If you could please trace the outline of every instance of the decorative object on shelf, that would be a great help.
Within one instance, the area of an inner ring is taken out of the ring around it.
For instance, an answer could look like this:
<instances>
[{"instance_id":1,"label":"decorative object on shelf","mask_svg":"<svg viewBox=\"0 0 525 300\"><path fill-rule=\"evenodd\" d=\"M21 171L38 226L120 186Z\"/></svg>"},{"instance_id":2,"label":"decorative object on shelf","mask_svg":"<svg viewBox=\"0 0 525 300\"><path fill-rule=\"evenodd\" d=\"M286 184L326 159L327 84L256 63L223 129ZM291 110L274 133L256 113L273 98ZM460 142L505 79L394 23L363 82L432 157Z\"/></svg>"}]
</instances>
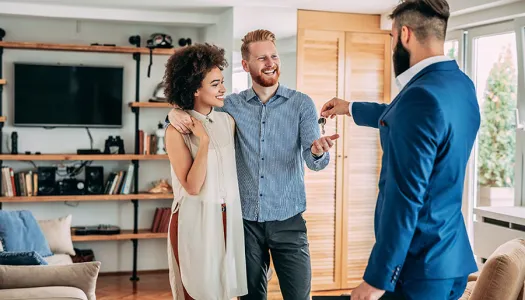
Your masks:
<instances>
[{"instance_id":1,"label":"decorative object on shelf","mask_svg":"<svg viewBox=\"0 0 525 300\"><path fill-rule=\"evenodd\" d=\"M71 256L73 262L76 263L88 262L95 261L95 256L93 250L89 249L82 249L74 248L76 254L75 256Z\"/></svg>"},{"instance_id":2,"label":"decorative object on shelf","mask_svg":"<svg viewBox=\"0 0 525 300\"><path fill-rule=\"evenodd\" d=\"M189 38L180 38L178 42L179 46L183 47L186 46L190 46L192 44L192 40Z\"/></svg>"},{"instance_id":3,"label":"decorative object on shelf","mask_svg":"<svg viewBox=\"0 0 525 300\"><path fill-rule=\"evenodd\" d=\"M114 136L109 136L107 140L105 141L105 145L104 154L125 154L123 140L119 137L121 136L112 137Z\"/></svg>"},{"instance_id":4,"label":"decorative object on shelf","mask_svg":"<svg viewBox=\"0 0 525 300\"><path fill-rule=\"evenodd\" d=\"M166 179L162 179L153 184L154 186L149 190L148 191L149 193L162 194L172 193L173 191L171 186L167 181Z\"/></svg>"},{"instance_id":5,"label":"decorative object on shelf","mask_svg":"<svg viewBox=\"0 0 525 300\"><path fill-rule=\"evenodd\" d=\"M101 225L89 226L79 226L71 227L72 235L109 235L120 234L121 230L120 227L114 225L100 224Z\"/></svg>"},{"instance_id":6,"label":"decorative object on shelf","mask_svg":"<svg viewBox=\"0 0 525 300\"><path fill-rule=\"evenodd\" d=\"M166 154L164 142L165 132L163 124L160 121L158 124L158 129L155 131L157 143L156 152L157 155L162 155Z\"/></svg>"},{"instance_id":7,"label":"decorative object on shelf","mask_svg":"<svg viewBox=\"0 0 525 300\"><path fill-rule=\"evenodd\" d=\"M141 37L138 35L132 35L134 36L130 36L128 40L130 44L131 44L137 47L140 47L141 41Z\"/></svg>"},{"instance_id":8,"label":"decorative object on shelf","mask_svg":"<svg viewBox=\"0 0 525 300\"><path fill-rule=\"evenodd\" d=\"M11 135L11 154L18 154L18 135L16 131L13 131Z\"/></svg>"},{"instance_id":9,"label":"decorative object on shelf","mask_svg":"<svg viewBox=\"0 0 525 300\"><path fill-rule=\"evenodd\" d=\"M170 35L162 33L155 33L151 35L150 34L150 39L147 40L147 45L146 45L150 50L150 63L148 67L148 79L150 76L150 74L152 62L152 55L153 49L158 48L173 48L172 39Z\"/></svg>"},{"instance_id":10,"label":"decorative object on shelf","mask_svg":"<svg viewBox=\"0 0 525 300\"><path fill-rule=\"evenodd\" d=\"M163 82L160 82L156 87L153 93L153 97L149 99L149 102L163 103L167 103L167 100L164 93L165 85Z\"/></svg>"},{"instance_id":11,"label":"decorative object on shelf","mask_svg":"<svg viewBox=\"0 0 525 300\"><path fill-rule=\"evenodd\" d=\"M161 33L154 33L150 35L150 39L147 40L147 47L151 49L152 48L173 48L173 41L171 36L167 34Z\"/></svg>"}]
</instances>

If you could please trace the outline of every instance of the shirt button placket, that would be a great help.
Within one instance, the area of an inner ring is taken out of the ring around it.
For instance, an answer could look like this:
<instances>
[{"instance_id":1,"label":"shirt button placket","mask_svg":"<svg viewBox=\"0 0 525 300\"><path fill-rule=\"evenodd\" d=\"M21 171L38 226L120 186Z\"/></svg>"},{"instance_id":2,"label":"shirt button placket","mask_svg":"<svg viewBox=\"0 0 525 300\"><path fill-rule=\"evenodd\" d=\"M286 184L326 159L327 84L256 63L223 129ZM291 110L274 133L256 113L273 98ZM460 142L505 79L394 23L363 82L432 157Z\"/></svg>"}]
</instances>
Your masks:
<instances>
[{"instance_id":1,"label":"shirt button placket","mask_svg":"<svg viewBox=\"0 0 525 300\"><path fill-rule=\"evenodd\" d=\"M260 179L259 180L259 199L258 204L256 208L257 213L259 218L261 202L263 197L264 183L263 181L265 168L264 167L264 157L266 154L264 143L266 130L266 126L267 106L264 104L262 104L261 117L261 121L260 128L261 126L260 135L260 150L261 158L259 172Z\"/></svg>"}]
</instances>

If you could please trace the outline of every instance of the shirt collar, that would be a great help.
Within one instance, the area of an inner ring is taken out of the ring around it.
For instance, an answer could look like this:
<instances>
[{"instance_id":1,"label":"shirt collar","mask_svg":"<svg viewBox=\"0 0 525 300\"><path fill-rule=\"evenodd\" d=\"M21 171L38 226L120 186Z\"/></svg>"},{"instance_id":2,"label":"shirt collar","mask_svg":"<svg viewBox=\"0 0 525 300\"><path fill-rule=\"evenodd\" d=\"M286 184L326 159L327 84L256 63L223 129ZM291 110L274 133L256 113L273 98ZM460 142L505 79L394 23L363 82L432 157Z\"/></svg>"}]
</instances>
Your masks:
<instances>
[{"instance_id":1,"label":"shirt collar","mask_svg":"<svg viewBox=\"0 0 525 300\"><path fill-rule=\"evenodd\" d=\"M201 113L194 110L188 110L188 112L191 116L200 121L204 123L205 121L209 121L213 123L216 113L213 107L210 113L206 115L202 114Z\"/></svg>"},{"instance_id":2,"label":"shirt collar","mask_svg":"<svg viewBox=\"0 0 525 300\"><path fill-rule=\"evenodd\" d=\"M282 97L286 99L288 99L292 96L293 91L288 88L280 83L279 84L279 85L274 96L271 98L278 97ZM247 90L246 99L248 101L253 99L257 96L253 88L253 87Z\"/></svg>"},{"instance_id":3,"label":"shirt collar","mask_svg":"<svg viewBox=\"0 0 525 300\"><path fill-rule=\"evenodd\" d=\"M401 74L396 78L396 83L400 91L409 83L412 78L425 68L435 63L452 60L446 56L434 56L425 59L419 62Z\"/></svg>"}]
</instances>

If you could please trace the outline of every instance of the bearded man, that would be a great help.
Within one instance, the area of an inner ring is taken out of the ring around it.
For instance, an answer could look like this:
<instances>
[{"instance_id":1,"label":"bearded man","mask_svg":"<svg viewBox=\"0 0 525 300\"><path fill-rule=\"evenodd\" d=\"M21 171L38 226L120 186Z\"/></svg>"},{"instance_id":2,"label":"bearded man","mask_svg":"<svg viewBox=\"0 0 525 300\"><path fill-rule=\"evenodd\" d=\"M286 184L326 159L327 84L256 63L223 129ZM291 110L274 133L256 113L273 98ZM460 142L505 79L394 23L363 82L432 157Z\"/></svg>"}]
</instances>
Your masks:
<instances>
[{"instance_id":1,"label":"bearded man","mask_svg":"<svg viewBox=\"0 0 525 300\"><path fill-rule=\"evenodd\" d=\"M306 197L304 181L304 161L310 170L320 171L328 165L330 158L328 153L338 135L320 137L317 111L314 103L309 96L286 87L279 83L280 69L280 61L275 43L275 35L267 30L256 30L245 34L241 48L243 70L250 73L253 87L237 94L230 94L224 98L224 106L218 110L228 113L234 118L236 125L236 135L235 144L237 169L244 225L248 288L248 294L240 299L267 300L267 275L271 255L284 299L305 300L310 299L311 281L311 267L306 225L302 215L306 208ZM187 112L174 108L168 114L168 122L182 133L190 133L192 121Z\"/></svg>"},{"instance_id":2,"label":"bearded man","mask_svg":"<svg viewBox=\"0 0 525 300\"><path fill-rule=\"evenodd\" d=\"M480 111L473 82L459 68L457 63L444 55L447 25L450 14L448 2L444 0L404 0L392 11L393 65L400 93L389 105L369 102L347 101L335 98L326 103L320 113L326 117L345 115L351 116L355 124L379 129L379 135L383 151L374 226L376 239L361 284L351 293L352 300L402 299L455 300L461 297L465 289L469 274L475 272L477 268L461 210L466 167L473 148L480 124Z\"/></svg>"}]
</instances>

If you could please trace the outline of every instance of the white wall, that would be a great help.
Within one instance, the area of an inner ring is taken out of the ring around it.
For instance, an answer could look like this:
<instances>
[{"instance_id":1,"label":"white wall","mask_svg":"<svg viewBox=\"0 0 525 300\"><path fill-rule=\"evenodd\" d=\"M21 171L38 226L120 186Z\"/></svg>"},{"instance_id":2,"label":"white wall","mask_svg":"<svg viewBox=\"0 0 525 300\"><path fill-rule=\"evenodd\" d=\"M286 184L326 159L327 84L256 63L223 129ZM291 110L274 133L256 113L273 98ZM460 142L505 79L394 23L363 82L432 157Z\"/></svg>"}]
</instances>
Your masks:
<instances>
[{"instance_id":1,"label":"white wall","mask_svg":"<svg viewBox=\"0 0 525 300\"><path fill-rule=\"evenodd\" d=\"M459 29L483 25L497 22L501 22L525 16L525 0L448 0L451 13L448 24L448 30L451 31ZM381 28L385 30L391 30L391 21L387 16L392 12L390 11L381 14Z\"/></svg>"},{"instance_id":2,"label":"white wall","mask_svg":"<svg viewBox=\"0 0 525 300\"><path fill-rule=\"evenodd\" d=\"M232 76L233 54L234 39L232 34L234 29L234 21L233 8L227 10L218 16L216 24L208 26L200 30L201 40L211 43L224 48L226 53L226 58L229 64L228 68L223 71L223 73L225 80L225 84L228 95L232 90Z\"/></svg>"},{"instance_id":3,"label":"white wall","mask_svg":"<svg viewBox=\"0 0 525 300\"><path fill-rule=\"evenodd\" d=\"M501 22L508 21L525 16L525 0L519 0L521 1L503 4L496 6L492 6L488 8L482 7L477 10L472 10L459 14L455 14L450 17L448 27L450 31L469 28Z\"/></svg>"},{"instance_id":4,"label":"white wall","mask_svg":"<svg viewBox=\"0 0 525 300\"><path fill-rule=\"evenodd\" d=\"M275 7L234 7L234 16L235 22L234 37L239 40L248 32L257 29L266 29L272 31L276 36L278 40L288 38L296 35L297 29L297 10L294 8L284 8L284 7L276 9Z\"/></svg>"},{"instance_id":5,"label":"white wall","mask_svg":"<svg viewBox=\"0 0 525 300\"><path fill-rule=\"evenodd\" d=\"M13 106L13 62L55 63L118 66L124 66L123 115L123 129L92 129L94 147L103 150L104 142L108 135L120 135L124 140L126 153L134 153L134 115L127 105L135 99L135 62L130 54L107 54L17 50L5 49L3 57L4 78L9 82L4 88L3 97L3 111L8 120L4 129L4 146L12 131L17 131L19 138L19 153L26 151L48 153L75 153L78 148L89 148L89 140L85 129L58 129L24 128L12 126ZM199 41L198 28L180 28L124 23L93 21L84 21L77 23L72 20L29 17L1 16L0 25L7 33L4 41L32 41L85 44L97 42L129 46L128 37L137 34L141 35L144 44L151 33L163 32L173 35L176 47L179 37L190 37L194 42ZM78 225L113 224L125 229L133 229L133 206L131 201L99 201L95 202L75 202L70 206L60 202L20 204L4 203L2 208L7 210L22 209L30 209L37 219L57 218L69 214L73 215L72 221L74 226ZM132 269L132 243L128 241L114 242L102 242L79 243L74 246L84 249L90 248L94 250L96 258L102 262L101 272L128 271ZM138 270L167 269L166 244L165 240L139 240ZM150 79L146 77L149 60L149 55L141 55L140 100L147 101L152 94L155 87L162 79L167 56L154 56ZM144 190L149 188L151 182L163 178L170 179L168 161L141 161L139 172L139 189ZM171 206L171 200L139 201L139 228L150 228L155 208ZM140 128L149 133L153 133L158 122L163 119L168 109L142 109L140 115ZM110 171L123 170L128 166L129 161L115 162L94 161L91 166L103 166L106 176ZM12 166L17 171L33 169L32 165L26 162L18 162L4 161L4 165ZM40 166L56 165L61 162L45 162L35 162Z\"/></svg>"},{"instance_id":6,"label":"white wall","mask_svg":"<svg viewBox=\"0 0 525 300\"><path fill-rule=\"evenodd\" d=\"M281 71L280 82L284 85L292 89L296 89L297 83L297 36L295 35L288 38L282 39L277 41L277 45L280 57L281 63Z\"/></svg>"}]
</instances>

